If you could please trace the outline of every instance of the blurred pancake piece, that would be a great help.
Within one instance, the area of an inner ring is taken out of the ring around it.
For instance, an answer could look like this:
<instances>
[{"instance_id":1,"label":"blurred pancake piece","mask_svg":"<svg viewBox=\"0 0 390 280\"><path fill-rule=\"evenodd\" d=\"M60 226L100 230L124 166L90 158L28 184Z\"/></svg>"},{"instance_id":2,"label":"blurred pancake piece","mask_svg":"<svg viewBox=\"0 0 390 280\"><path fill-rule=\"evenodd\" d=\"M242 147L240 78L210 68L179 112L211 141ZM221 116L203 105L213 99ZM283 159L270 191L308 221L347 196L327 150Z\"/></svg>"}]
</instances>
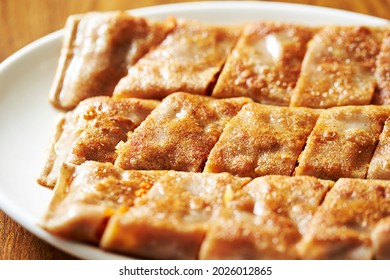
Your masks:
<instances>
[{"instance_id":1,"label":"blurred pancake piece","mask_svg":"<svg viewBox=\"0 0 390 280\"><path fill-rule=\"evenodd\" d=\"M171 19L161 22L153 22L145 19L132 16L125 12L93 12L85 14L70 16L66 24L63 44L56 74L50 93L49 100L55 107L67 110L72 109L81 101L89 97L102 95L111 96L116 85L121 78L126 75L128 69L150 50L157 46L175 26L175 21Z\"/></svg>"}]
</instances>

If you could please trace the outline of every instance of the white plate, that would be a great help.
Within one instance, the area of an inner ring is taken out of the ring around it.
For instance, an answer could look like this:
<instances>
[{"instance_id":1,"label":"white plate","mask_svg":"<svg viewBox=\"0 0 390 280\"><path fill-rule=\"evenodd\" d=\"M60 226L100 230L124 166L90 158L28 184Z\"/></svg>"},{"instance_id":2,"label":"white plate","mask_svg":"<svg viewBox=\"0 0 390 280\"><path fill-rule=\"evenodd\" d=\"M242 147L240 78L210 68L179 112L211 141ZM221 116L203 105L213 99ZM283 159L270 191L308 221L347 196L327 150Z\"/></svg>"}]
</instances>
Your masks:
<instances>
[{"instance_id":1,"label":"white plate","mask_svg":"<svg viewBox=\"0 0 390 280\"><path fill-rule=\"evenodd\" d=\"M59 239L49 234L37 226L37 222L42 216L51 198L51 191L36 184L35 179L42 166L46 147L54 127L54 121L58 112L49 105L47 98L49 90L54 74L61 47L62 31L58 31L42 38L19 51L3 62L0 67L0 208L31 232L53 245L77 257L88 259L119 259L125 257L103 251L95 247ZM274 3L250 2L204 2L198 3L175 4L151 7L134 10L132 14L157 19L163 19L170 15L216 23L236 23L267 19L317 25L322 24L342 24L373 25L388 24L385 20L369 16L331 9L301 5Z\"/></svg>"}]
</instances>

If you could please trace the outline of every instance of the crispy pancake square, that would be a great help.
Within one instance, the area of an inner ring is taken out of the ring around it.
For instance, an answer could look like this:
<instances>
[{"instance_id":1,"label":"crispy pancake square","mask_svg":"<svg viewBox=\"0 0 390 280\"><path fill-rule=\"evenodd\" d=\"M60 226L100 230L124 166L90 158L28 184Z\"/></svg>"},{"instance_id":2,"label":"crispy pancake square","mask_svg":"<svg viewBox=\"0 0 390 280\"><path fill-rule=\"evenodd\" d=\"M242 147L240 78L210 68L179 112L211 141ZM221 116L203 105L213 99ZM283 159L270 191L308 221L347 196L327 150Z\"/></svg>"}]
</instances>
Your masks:
<instances>
[{"instance_id":1,"label":"crispy pancake square","mask_svg":"<svg viewBox=\"0 0 390 280\"><path fill-rule=\"evenodd\" d=\"M389 232L390 202L390 181L374 180L350 179L339 179L326 196L324 201L318 209L310 223L302 241L298 246L301 257L305 259L358 259L389 258L390 244Z\"/></svg>"},{"instance_id":2,"label":"crispy pancake square","mask_svg":"<svg viewBox=\"0 0 390 280\"><path fill-rule=\"evenodd\" d=\"M152 100L143 100L134 98L117 100L107 97L93 97L81 102L74 111L68 112L60 118L50 144L46 161L42 171L37 181L41 185L52 188L56 183L58 172L62 162L72 163L77 165L89 160L114 163L116 156L115 148L118 143L127 139L127 133L134 130L150 113L161 102Z\"/></svg>"},{"instance_id":3,"label":"crispy pancake square","mask_svg":"<svg viewBox=\"0 0 390 280\"><path fill-rule=\"evenodd\" d=\"M163 100L160 106L156 108L134 132L129 134L127 142L118 145L118 157L115 163L119 167L124 169L151 170L169 170L201 172L204 165L211 150L220 136L226 124L241 108L245 104L252 101L247 98L218 99L185 93L176 93L169 96Z\"/></svg>"},{"instance_id":4,"label":"crispy pancake square","mask_svg":"<svg viewBox=\"0 0 390 280\"><path fill-rule=\"evenodd\" d=\"M390 108L379 106L367 105L369 106L355 106L337 107L326 110L322 112L315 126L308 139L306 146L299 159L299 164L295 171L295 175L306 175L324 179L336 180L339 178L365 178L374 151L384 124L390 113Z\"/></svg>"},{"instance_id":5,"label":"crispy pancake square","mask_svg":"<svg viewBox=\"0 0 390 280\"><path fill-rule=\"evenodd\" d=\"M292 96L290 105L315 108L328 108L336 106L353 105L369 105L372 99L376 85L375 72L375 65L376 57L379 53L383 34L383 30L361 26L326 26L320 32L315 35L310 43L302 65L302 70Z\"/></svg>"},{"instance_id":6,"label":"crispy pancake square","mask_svg":"<svg viewBox=\"0 0 390 280\"><path fill-rule=\"evenodd\" d=\"M215 210L224 205L224 197L227 189L233 192L242 188L251 179L235 177L227 173L219 174L189 173L169 171L169 173L158 180L146 195L136 200L135 206L125 213L118 213L111 218L102 238L101 244L103 248L141 257L157 259L197 259L200 247L209 225L210 218Z\"/></svg>"},{"instance_id":7,"label":"crispy pancake square","mask_svg":"<svg viewBox=\"0 0 390 280\"><path fill-rule=\"evenodd\" d=\"M250 103L245 105L242 109L226 126L221 136L211 152L206 163L204 170L206 172L228 172L234 175L252 178L267 175L292 175L298 158L302 151L308 137L315 124L321 111L304 108L293 108L269 106L254 103Z\"/></svg>"},{"instance_id":8,"label":"crispy pancake square","mask_svg":"<svg viewBox=\"0 0 390 280\"><path fill-rule=\"evenodd\" d=\"M122 78L116 87L114 93L115 96L124 97L131 97L161 99L174 92L183 91L195 94L206 95L209 87L214 83L216 76L220 71L236 41L240 31L238 28L232 27L206 25L197 22L189 21L183 21L177 25L173 32L169 34L166 38L160 45L137 62L135 66L130 68L126 77Z\"/></svg>"},{"instance_id":9,"label":"crispy pancake square","mask_svg":"<svg viewBox=\"0 0 390 280\"><path fill-rule=\"evenodd\" d=\"M239 190L232 194L226 206L212 219L210 228L202 245L200 252L200 259L298 259L296 245L306 231L308 224L329 188L331 188L334 182L322 180L311 177L291 177L274 175L255 179L244 187L242 191Z\"/></svg>"},{"instance_id":10,"label":"crispy pancake square","mask_svg":"<svg viewBox=\"0 0 390 280\"><path fill-rule=\"evenodd\" d=\"M125 12L94 12L86 14L71 16L66 23L64 40L56 75L51 90L49 100L55 107L68 110L73 108L81 101L89 97L104 95L110 96L121 77L126 75L128 67L135 64L143 55L160 43L175 26L175 21L171 19L164 22L152 22L145 19L132 16Z\"/></svg>"},{"instance_id":11,"label":"crispy pancake square","mask_svg":"<svg viewBox=\"0 0 390 280\"><path fill-rule=\"evenodd\" d=\"M115 167L110 163L102 163L87 161L81 165L63 164L59 175L59 179L54 190L54 195L47 212L41 224L42 227L54 234L59 236L76 240L94 243L98 243L108 220L112 215L118 211L127 211L128 208L133 206L134 199L143 195L148 191L157 179L166 173L165 171L124 171Z\"/></svg>"},{"instance_id":12,"label":"crispy pancake square","mask_svg":"<svg viewBox=\"0 0 390 280\"><path fill-rule=\"evenodd\" d=\"M308 42L312 37L317 28L307 27L291 24L268 22L258 22L246 26L235 47L229 56L220 76L213 91L212 96L220 98L233 97L249 97L258 102L265 104L269 104L285 106L289 106L292 91L295 87L300 72L301 66L306 50L306 46Z\"/></svg>"}]
</instances>

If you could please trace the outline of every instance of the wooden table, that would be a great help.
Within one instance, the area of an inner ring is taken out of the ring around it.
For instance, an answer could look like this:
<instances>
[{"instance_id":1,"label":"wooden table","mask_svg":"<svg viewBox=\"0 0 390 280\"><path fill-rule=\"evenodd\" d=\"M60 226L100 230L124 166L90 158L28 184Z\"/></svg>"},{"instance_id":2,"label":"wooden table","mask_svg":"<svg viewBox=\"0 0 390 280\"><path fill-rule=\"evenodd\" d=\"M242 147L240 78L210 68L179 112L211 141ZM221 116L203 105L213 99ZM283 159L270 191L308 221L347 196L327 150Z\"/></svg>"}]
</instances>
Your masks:
<instances>
[{"instance_id":1,"label":"wooden table","mask_svg":"<svg viewBox=\"0 0 390 280\"><path fill-rule=\"evenodd\" d=\"M145 1L119 0L113 1L101 0L37 0L33 1L29 0L0 0L0 62L22 47L39 38L58 29L62 28L67 17L72 14L95 10L132 9L147 6L177 2L192 2L190 1L155 1L151 0ZM0 210L0 259L71 259L73 257L58 250L28 232ZM366 1L346 0L342 1L336 0L295 0L293 1L281 1L286 2L308 4L336 8L367 14L384 18L390 20L390 0L374 0Z\"/></svg>"}]
</instances>

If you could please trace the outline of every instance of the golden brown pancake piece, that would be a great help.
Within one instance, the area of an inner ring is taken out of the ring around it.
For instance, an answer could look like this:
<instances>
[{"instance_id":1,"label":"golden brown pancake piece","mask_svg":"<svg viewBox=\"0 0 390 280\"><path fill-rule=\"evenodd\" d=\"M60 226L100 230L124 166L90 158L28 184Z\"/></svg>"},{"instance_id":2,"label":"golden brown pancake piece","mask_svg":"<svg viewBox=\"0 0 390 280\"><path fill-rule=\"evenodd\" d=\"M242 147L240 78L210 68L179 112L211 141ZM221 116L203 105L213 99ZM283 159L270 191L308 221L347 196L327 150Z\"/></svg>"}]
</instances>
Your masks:
<instances>
[{"instance_id":1,"label":"golden brown pancake piece","mask_svg":"<svg viewBox=\"0 0 390 280\"><path fill-rule=\"evenodd\" d=\"M251 103L245 105L242 109L226 126L221 136L211 152L206 163L204 172L228 172L234 175L240 176L255 177L272 174L277 175L290 175L293 173L297 160L310 133L315 124L320 112L316 110L303 108L293 108L270 106Z\"/></svg>"},{"instance_id":2,"label":"golden brown pancake piece","mask_svg":"<svg viewBox=\"0 0 390 280\"><path fill-rule=\"evenodd\" d=\"M89 242L98 243L108 220L112 215L118 211L127 211L128 208L133 206L134 199L143 195L148 191L157 179L167 172L161 171L124 171L115 167L110 163L101 163L88 161L79 166L68 164L64 164L61 169L58 182L54 190L54 195L48 210L41 224L45 229L54 234L62 237Z\"/></svg>"},{"instance_id":3,"label":"golden brown pancake piece","mask_svg":"<svg viewBox=\"0 0 390 280\"><path fill-rule=\"evenodd\" d=\"M238 190L250 180L249 178L238 178L226 173L221 174L187 173L170 171L168 174L158 180L147 194L136 201L135 206L125 213L114 215L109 222L100 244L103 248L146 258L163 259L196 259L202 242L209 224L210 218L215 210L224 204L224 195L227 189L234 191Z\"/></svg>"},{"instance_id":4,"label":"golden brown pancake piece","mask_svg":"<svg viewBox=\"0 0 390 280\"><path fill-rule=\"evenodd\" d=\"M140 58L152 48L159 44L174 27L176 23L171 19L164 22L150 22L143 18L134 17L125 12L94 12L81 15L69 16L65 29L65 36L56 75L51 90L49 100L55 107L68 110L74 108L80 101L93 96L112 95L115 86L121 78L126 75L128 67L135 64Z\"/></svg>"},{"instance_id":5,"label":"golden brown pancake piece","mask_svg":"<svg viewBox=\"0 0 390 280\"><path fill-rule=\"evenodd\" d=\"M129 69L127 76L121 79L114 92L114 96L125 97L131 97L161 99L174 92L183 91L195 94L205 95L209 86L213 84L217 75L220 71L236 41L239 34L239 29L230 27L206 25L196 22L188 21L184 21L175 28L158 47L139 60L137 64Z\"/></svg>"},{"instance_id":6,"label":"golden brown pancake piece","mask_svg":"<svg viewBox=\"0 0 390 280\"><path fill-rule=\"evenodd\" d=\"M356 106L336 107L323 111L308 139L306 146L299 159L299 164L295 171L295 175L306 175L324 179L336 180L339 178L365 178L372 156L384 124L390 113L390 108L370 105L368 106Z\"/></svg>"},{"instance_id":7,"label":"golden brown pancake piece","mask_svg":"<svg viewBox=\"0 0 390 280\"><path fill-rule=\"evenodd\" d=\"M308 224L329 188L333 185L333 181L327 181L309 177L267 176L252 180L242 191L238 190L232 194L224 209L219 212L210 223L211 226L201 247L200 258L206 259L298 259L296 245L306 231Z\"/></svg>"},{"instance_id":8,"label":"golden brown pancake piece","mask_svg":"<svg viewBox=\"0 0 390 280\"><path fill-rule=\"evenodd\" d=\"M328 108L336 106L351 105L366 105L370 103L373 96L376 84L375 74L375 61L380 49L383 31L373 28L358 26L326 26L319 33L315 35L310 43L302 65L302 71L299 78L291 100L291 106L298 106L316 108Z\"/></svg>"},{"instance_id":9,"label":"golden brown pancake piece","mask_svg":"<svg viewBox=\"0 0 390 280\"><path fill-rule=\"evenodd\" d=\"M302 258L309 259L356 259L389 258L390 245L389 238L390 196L390 181L353 179L340 179L334 186L326 196L324 201L315 214L299 247L299 251Z\"/></svg>"},{"instance_id":10,"label":"golden brown pancake piece","mask_svg":"<svg viewBox=\"0 0 390 280\"><path fill-rule=\"evenodd\" d=\"M257 22L246 26L233 51L229 56L221 74L213 91L212 96L217 97L249 97L258 102L265 104L271 104L285 106L289 105L292 90L295 86L299 75L302 61L306 51L306 45L317 29L313 28L290 24L269 22Z\"/></svg>"},{"instance_id":11,"label":"golden brown pancake piece","mask_svg":"<svg viewBox=\"0 0 390 280\"><path fill-rule=\"evenodd\" d=\"M44 186L50 187L54 187L57 179L59 168L63 162L72 163L77 165L89 160L114 163L116 156L115 148L119 141L126 141L128 132L134 130L150 113L160 102L152 100L143 100L134 98L119 100L114 100L108 97L93 97L81 102L74 111L66 113L59 121L52 139L44 167L38 179L38 183Z\"/></svg>"},{"instance_id":12,"label":"golden brown pancake piece","mask_svg":"<svg viewBox=\"0 0 390 280\"><path fill-rule=\"evenodd\" d=\"M161 105L157 107L135 131L129 135L127 142L118 145L118 157L115 164L121 168L126 169L153 170L167 170L188 171L201 172L204 165L211 150L220 136L227 122L240 110L242 106L250 101L250 99L244 98L218 99L185 93L176 93L169 96L162 101Z\"/></svg>"}]
</instances>

